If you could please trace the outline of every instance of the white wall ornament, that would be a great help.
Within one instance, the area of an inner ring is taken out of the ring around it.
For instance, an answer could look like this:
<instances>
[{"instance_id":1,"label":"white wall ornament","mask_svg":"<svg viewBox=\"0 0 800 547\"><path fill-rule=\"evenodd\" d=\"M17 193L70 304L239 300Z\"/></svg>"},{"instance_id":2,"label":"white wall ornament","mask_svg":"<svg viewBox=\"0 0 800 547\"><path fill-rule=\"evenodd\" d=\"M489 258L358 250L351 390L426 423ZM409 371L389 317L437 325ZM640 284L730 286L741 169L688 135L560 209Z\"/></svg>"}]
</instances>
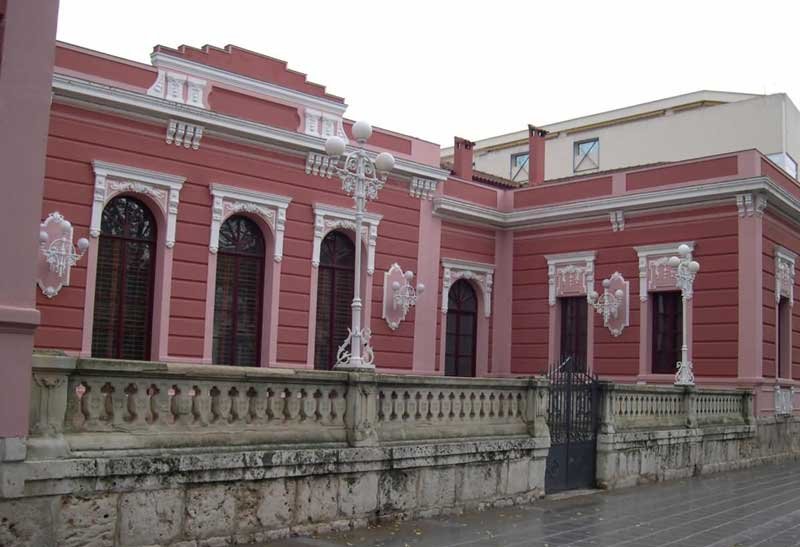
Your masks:
<instances>
[{"instance_id":1,"label":"white wall ornament","mask_svg":"<svg viewBox=\"0 0 800 547\"><path fill-rule=\"evenodd\" d=\"M587 300L597 313L603 316L604 326L609 329L612 336L617 337L621 335L625 327L629 326L629 282L618 272L614 272L610 278L603 280L603 293L599 294L591 289L587 295Z\"/></svg>"},{"instance_id":2,"label":"white wall ornament","mask_svg":"<svg viewBox=\"0 0 800 547\"><path fill-rule=\"evenodd\" d=\"M302 117L303 121L303 129L304 134L325 138L332 136L339 136L345 143L349 142L344 129L341 115L309 108L304 108Z\"/></svg>"},{"instance_id":3,"label":"white wall ornament","mask_svg":"<svg viewBox=\"0 0 800 547\"><path fill-rule=\"evenodd\" d=\"M186 178L169 174L95 160L92 162L95 175L94 193L90 231L91 237L99 237L101 229L102 212L106 204L119 194L140 194L146 196L160 208L167 220L167 225L165 243L168 248L173 248L175 241L175 234L179 200L179 193Z\"/></svg>"},{"instance_id":4,"label":"white wall ornament","mask_svg":"<svg viewBox=\"0 0 800 547\"><path fill-rule=\"evenodd\" d=\"M567 253L555 255L549 255L545 257L548 263L548 301L550 306L554 306L558 296L574 296L587 295L590 289L594 284L594 262L596 254L594 251L585 252Z\"/></svg>"},{"instance_id":5,"label":"white wall ornament","mask_svg":"<svg viewBox=\"0 0 800 547\"><path fill-rule=\"evenodd\" d=\"M624 231L625 225L624 210L616 210L609 213L612 230L614 232Z\"/></svg>"},{"instance_id":6,"label":"white wall ornament","mask_svg":"<svg viewBox=\"0 0 800 547\"><path fill-rule=\"evenodd\" d=\"M156 79L147 91L147 95L167 100L178 103L205 109L209 108L205 101L207 95L206 90L208 82L204 80L171 70L167 70L159 69Z\"/></svg>"},{"instance_id":7,"label":"white wall ornament","mask_svg":"<svg viewBox=\"0 0 800 547\"><path fill-rule=\"evenodd\" d=\"M442 300L441 306L443 315L447 315L449 304L449 290L456 281L463 279L472 281L480 288L483 295L484 317L491 317L491 301L493 286L494 265L455 259L442 259L443 273Z\"/></svg>"},{"instance_id":8,"label":"white wall ornament","mask_svg":"<svg viewBox=\"0 0 800 547\"><path fill-rule=\"evenodd\" d=\"M767 201L766 197L760 194L747 193L745 194L737 194L736 197L737 208L740 217L762 216L767 205Z\"/></svg>"},{"instance_id":9,"label":"white wall ornament","mask_svg":"<svg viewBox=\"0 0 800 547\"><path fill-rule=\"evenodd\" d=\"M292 199L287 197L244 189L217 183L212 183L209 189L213 199L212 208L212 215L209 251L213 254L218 253L220 227L227 218L236 214L245 213L258 217L270 227L274 239L273 258L276 263L282 261L286 216L286 211Z\"/></svg>"},{"instance_id":10,"label":"white wall ornament","mask_svg":"<svg viewBox=\"0 0 800 547\"><path fill-rule=\"evenodd\" d=\"M330 232L336 230L342 230L355 233L355 213L354 209L348 209L319 204L314 204L314 211L315 215L314 236L312 254L312 266L316 268L319 266L322 240ZM382 215L371 213L365 213L362 228L362 241L367 251L367 275L373 275L375 266L375 250L378 234L378 228Z\"/></svg>"},{"instance_id":11,"label":"white wall ornament","mask_svg":"<svg viewBox=\"0 0 800 547\"><path fill-rule=\"evenodd\" d=\"M793 306L795 277L796 277L795 269L796 255L787 249L777 246L775 249L775 294L776 304L779 304L782 296L788 299L789 306Z\"/></svg>"},{"instance_id":12,"label":"white wall ornament","mask_svg":"<svg viewBox=\"0 0 800 547\"><path fill-rule=\"evenodd\" d=\"M47 298L52 298L58 294L63 286L69 286L71 268L82 258L89 246L89 241L85 238L80 238L77 242L77 253L73 240L73 225L58 212L52 212L40 226L40 233L39 237L41 253L39 258L37 284Z\"/></svg>"},{"instance_id":13,"label":"white wall ornament","mask_svg":"<svg viewBox=\"0 0 800 547\"><path fill-rule=\"evenodd\" d=\"M410 196L415 198L432 200L436 191L438 183L436 180L413 176L409 186L409 192Z\"/></svg>"},{"instance_id":14,"label":"white wall ornament","mask_svg":"<svg viewBox=\"0 0 800 547\"><path fill-rule=\"evenodd\" d=\"M414 274L410 270L404 272L398 263L393 263L388 271L384 273L383 318L391 330L396 330L405 318L410 308L416 305L417 297L424 292L425 286L419 282L415 288L412 284Z\"/></svg>"},{"instance_id":15,"label":"white wall ornament","mask_svg":"<svg viewBox=\"0 0 800 547\"><path fill-rule=\"evenodd\" d=\"M686 259L691 260L695 245L693 241L681 242L641 246L633 247L637 253L639 262L640 301L644 302L648 301L648 293L652 290L674 289L678 286L674 268L669 265L669 258L677 253L681 244L685 244L691 249Z\"/></svg>"},{"instance_id":16,"label":"white wall ornament","mask_svg":"<svg viewBox=\"0 0 800 547\"><path fill-rule=\"evenodd\" d=\"M190 148L195 150L199 149L200 143L204 130L203 126L189 123L178 120L171 119L167 126L165 142L168 144L174 144L179 147Z\"/></svg>"}]
</instances>

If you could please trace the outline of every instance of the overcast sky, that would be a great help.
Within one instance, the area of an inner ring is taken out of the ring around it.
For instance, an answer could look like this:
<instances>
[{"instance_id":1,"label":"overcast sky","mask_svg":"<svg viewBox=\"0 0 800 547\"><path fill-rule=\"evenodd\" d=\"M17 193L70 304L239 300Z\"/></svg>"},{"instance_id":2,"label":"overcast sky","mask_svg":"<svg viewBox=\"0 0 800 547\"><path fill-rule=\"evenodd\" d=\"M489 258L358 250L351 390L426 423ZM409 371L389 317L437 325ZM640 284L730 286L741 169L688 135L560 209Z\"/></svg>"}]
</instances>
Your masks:
<instances>
[{"instance_id":1,"label":"overcast sky","mask_svg":"<svg viewBox=\"0 0 800 547\"><path fill-rule=\"evenodd\" d=\"M454 134L474 140L593 113L701 89L763 93L786 92L793 98L800 98L800 72L797 62L800 2L765 0L742 2L735 0L615 1L611 0L483 1L404 0L391 2L220 0L61 0L58 39L149 64L149 54L154 44L203 46L233 44L288 61L290 68L306 73L311 81L326 85L329 92L346 98L349 118L365 118L376 125L450 146Z\"/></svg>"}]
</instances>

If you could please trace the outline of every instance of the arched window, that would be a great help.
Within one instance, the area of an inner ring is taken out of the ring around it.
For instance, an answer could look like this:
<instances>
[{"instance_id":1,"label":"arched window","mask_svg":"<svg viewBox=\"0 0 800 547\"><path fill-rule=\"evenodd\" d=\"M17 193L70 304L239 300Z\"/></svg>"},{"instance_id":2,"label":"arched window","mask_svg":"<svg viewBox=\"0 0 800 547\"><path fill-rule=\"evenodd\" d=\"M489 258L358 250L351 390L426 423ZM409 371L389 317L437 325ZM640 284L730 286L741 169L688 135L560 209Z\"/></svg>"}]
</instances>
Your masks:
<instances>
[{"instance_id":1,"label":"arched window","mask_svg":"<svg viewBox=\"0 0 800 547\"><path fill-rule=\"evenodd\" d=\"M471 377L475 376L477 319L477 295L469 282L462 279L451 285L448 296L448 307L446 321L446 342L445 375L454 376Z\"/></svg>"},{"instance_id":2,"label":"arched window","mask_svg":"<svg viewBox=\"0 0 800 547\"><path fill-rule=\"evenodd\" d=\"M315 339L315 369L331 370L336 362L337 349L345 341L351 322L351 306L354 288L354 271L355 251L353 242L345 235L335 230L327 235L321 243L320 261L318 272L317 307Z\"/></svg>"},{"instance_id":3,"label":"arched window","mask_svg":"<svg viewBox=\"0 0 800 547\"><path fill-rule=\"evenodd\" d=\"M143 203L129 196L121 196L110 201L102 211L101 232L99 239L93 321L92 355L96 357L145 360L150 358L153 288L156 246L156 223L151 212Z\"/></svg>"},{"instance_id":4,"label":"arched window","mask_svg":"<svg viewBox=\"0 0 800 547\"><path fill-rule=\"evenodd\" d=\"M220 364L249 366L257 365L259 361L261 333L262 298L264 287L264 268L265 244L261 231L254 221L242 216L232 216L220 226L216 281L214 319L213 361Z\"/></svg>"}]
</instances>

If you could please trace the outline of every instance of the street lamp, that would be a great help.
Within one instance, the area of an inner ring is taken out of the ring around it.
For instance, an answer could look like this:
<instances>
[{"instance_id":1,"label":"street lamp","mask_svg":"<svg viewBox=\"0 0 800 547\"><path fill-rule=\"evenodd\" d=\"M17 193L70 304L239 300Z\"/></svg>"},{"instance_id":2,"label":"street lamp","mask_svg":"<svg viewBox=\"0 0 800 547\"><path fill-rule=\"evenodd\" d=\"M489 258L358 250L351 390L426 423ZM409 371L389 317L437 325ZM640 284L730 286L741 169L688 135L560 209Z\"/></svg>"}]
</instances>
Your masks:
<instances>
[{"instance_id":1,"label":"street lamp","mask_svg":"<svg viewBox=\"0 0 800 547\"><path fill-rule=\"evenodd\" d=\"M685 244L681 244L678 248L678 256L669 257L668 265L676 270L676 285L682 292L682 337L681 360L677 364L677 370L674 385L691 386L695 385L692 361L688 360L687 327L687 303L693 294L693 283L700 266L698 262L691 259L691 248Z\"/></svg>"},{"instance_id":2,"label":"street lamp","mask_svg":"<svg viewBox=\"0 0 800 547\"><path fill-rule=\"evenodd\" d=\"M394 166L394 157L386 152L379 153L373 160L363 146L372 134L372 126L364 121L357 121L352 128L352 134L359 146L347 154L345 142L337 136L330 136L325 143L325 152L330 158L330 173L341 179L343 191L354 198L355 206L355 265L354 294L351 306L352 316L347 338L338 349L335 369L359 371L374 369L372 348L370 345L371 329L361 327L362 302L361 297L361 245L363 220L367 201L376 199L378 191L383 188L388 174Z\"/></svg>"}]
</instances>

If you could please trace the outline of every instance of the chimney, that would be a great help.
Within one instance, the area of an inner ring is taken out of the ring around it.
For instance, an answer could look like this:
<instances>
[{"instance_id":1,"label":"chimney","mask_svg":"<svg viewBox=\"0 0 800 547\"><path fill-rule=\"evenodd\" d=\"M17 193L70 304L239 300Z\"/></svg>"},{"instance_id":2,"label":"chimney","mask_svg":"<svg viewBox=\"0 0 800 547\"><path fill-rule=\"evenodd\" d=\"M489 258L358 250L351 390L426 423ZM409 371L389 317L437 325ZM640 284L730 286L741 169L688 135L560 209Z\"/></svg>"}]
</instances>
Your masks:
<instances>
[{"instance_id":1,"label":"chimney","mask_svg":"<svg viewBox=\"0 0 800 547\"><path fill-rule=\"evenodd\" d=\"M473 170L473 153L474 143L465 139L458 137L454 137L454 163L453 170L455 176L468 180L472 180Z\"/></svg>"},{"instance_id":2,"label":"chimney","mask_svg":"<svg viewBox=\"0 0 800 547\"><path fill-rule=\"evenodd\" d=\"M540 184L544 182L545 164L545 139L547 131L537 128L533 125L529 125L529 158L528 162L529 168L529 183L531 186Z\"/></svg>"}]
</instances>

